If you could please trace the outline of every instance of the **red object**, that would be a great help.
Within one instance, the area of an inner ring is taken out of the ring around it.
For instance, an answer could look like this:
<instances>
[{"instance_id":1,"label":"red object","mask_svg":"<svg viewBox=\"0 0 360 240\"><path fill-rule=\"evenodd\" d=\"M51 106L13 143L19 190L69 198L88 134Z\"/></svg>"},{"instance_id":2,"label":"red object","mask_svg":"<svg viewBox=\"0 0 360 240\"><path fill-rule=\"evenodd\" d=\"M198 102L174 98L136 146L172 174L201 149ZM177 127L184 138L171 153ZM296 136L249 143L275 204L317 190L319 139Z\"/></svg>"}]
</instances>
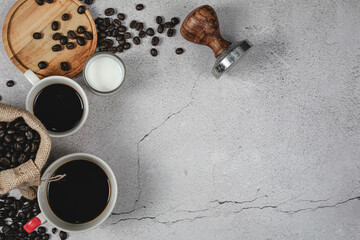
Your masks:
<instances>
[{"instance_id":1,"label":"red object","mask_svg":"<svg viewBox=\"0 0 360 240\"><path fill-rule=\"evenodd\" d=\"M28 233L31 233L33 231L38 227L41 225L41 220L37 217L35 217L23 226L24 230Z\"/></svg>"}]
</instances>

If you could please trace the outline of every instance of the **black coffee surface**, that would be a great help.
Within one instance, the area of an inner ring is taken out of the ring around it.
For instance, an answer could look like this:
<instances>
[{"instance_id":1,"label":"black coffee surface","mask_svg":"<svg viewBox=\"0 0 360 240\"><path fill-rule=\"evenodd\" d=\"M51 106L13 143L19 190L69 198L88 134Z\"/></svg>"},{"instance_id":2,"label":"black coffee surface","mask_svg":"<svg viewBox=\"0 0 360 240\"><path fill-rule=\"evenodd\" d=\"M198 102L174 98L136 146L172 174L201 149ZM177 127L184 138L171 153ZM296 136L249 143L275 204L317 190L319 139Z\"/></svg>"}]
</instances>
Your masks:
<instances>
[{"instance_id":1,"label":"black coffee surface","mask_svg":"<svg viewBox=\"0 0 360 240\"><path fill-rule=\"evenodd\" d=\"M48 183L47 196L49 204L56 216L69 223L78 224L89 222L97 217L103 212L107 205L110 197L110 184L107 176L103 170L98 165L86 160L73 160L59 167L52 176L66 174L66 177L58 181Z\"/></svg>"},{"instance_id":2,"label":"black coffee surface","mask_svg":"<svg viewBox=\"0 0 360 240\"><path fill-rule=\"evenodd\" d=\"M83 102L80 95L72 87L62 84L54 84L46 87L39 92L34 102L34 115L43 123L47 130L55 132L64 132L69 130L75 127L80 121L82 117L83 113Z\"/></svg>"}]
</instances>

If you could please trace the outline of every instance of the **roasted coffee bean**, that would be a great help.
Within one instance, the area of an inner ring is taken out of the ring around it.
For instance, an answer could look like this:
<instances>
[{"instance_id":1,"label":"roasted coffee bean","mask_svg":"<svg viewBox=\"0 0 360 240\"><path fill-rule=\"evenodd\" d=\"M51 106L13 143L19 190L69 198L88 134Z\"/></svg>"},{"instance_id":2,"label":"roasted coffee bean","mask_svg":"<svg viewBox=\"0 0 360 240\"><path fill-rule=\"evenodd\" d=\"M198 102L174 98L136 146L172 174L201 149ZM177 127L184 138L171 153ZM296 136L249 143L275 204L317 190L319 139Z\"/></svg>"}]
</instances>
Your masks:
<instances>
[{"instance_id":1,"label":"roasted coffee bean","mask_svg":"<svg viewBox=\"0 0 360 240\"><path fill-rule=\"evenodd\" d=\"M35 237L34 240L41 240L42 238L42 237L38 235L38 236Z\"/></svg>"},{"instance_id":2,"label":"roasted coffee bean","mask_svg":"<svg viewBox=\"0 0 360 240\"><path fill-rule=\"evenodd\" d=\"M41 6L42 5L44 4L44 0L36 0L36 3Z\"/></svg>"},{"instance_id":3,"label":"roasted coffee bean","mask_svg":"<svg viewBox=\"0 0 360 240\"><path fill-rule=\"evenodd\" d=\"M93 34L90 32L86 31L84 34L85 39L90 40L94 39L93 38Z\"/></svg>"},{"instance_id":4,"label":"roasted coffee bean","mask_svg":"<svg viewBox=\"0 0 360 240\"><path fill-rule=\"evenodd\" d=\"M175 52L177 52L175 53L179 55L182 54L184 52L183 48L177 48Z\"/></svg>"},{"instance_id":5,"label":"roasted coffee bean","mask_svg":"<svg viewBox=\"0 0 360 240\"><path fill-rule=\"evenodd\" d=\"M113 23L116 27L120 27L122 23L119 19L115 19L114 18Z\"/></svg>"},{"instance_id":6,"label":"roasted coffee bean","mask_svg":"<svg viewBox=\"0 0 360 240\"><path fill-rule=\"evenodd\" d=\"M14 223L10 225L11 229L14 230L18 230L19 229L19 225L16 223ZM9 215L9 217L13 217L11 216Z\"/></svg>"},{"instance_id":7,"label":"roasted coffee bean","mask_svg":"<svg viewBox=\"0 0 360 240\"><path fill-rule=\"evenodd\" d=\"M110 25L111 21L110 18L109 19L108 17L104 19L104 24L106 27Z\"/></svg>"},{"instance_id":8,"label":"roasted coffee bean","mask_svg":"<svg viewBox=\"0 0 360 240\"><path fill-rule=\"evenodd\" d=\"M55 21L53 21L51 27L53 31L57 31L59 28L59 22Z\"/></svg>"},{"instance_id":9,"label":"roasted coffee bean","mask_svg":"<svg viewBox=\"0 0 360 240\"><path fill-rule=\"evenodd\" d=\"M158 51L154 48L150 50L150 52L153 57L156 57L158 55Z\"/></svg>"},{"instance_id":10,"label":"roasted coffee bean","mask_svg":"<svg viewBox=\"0 0 360 240\"><path fill-rule=\"evenodd\" d=\"M125 20L126 17L125 14L121 13L120 12L117 16L118 19L121 20Z\"/></svg>"},{"instance_id":11,"label":"roasted coffee bean","mask_svg":"<svg viewBox=\"0 0 360 240\"><path fill-rule=\"evenodd\" d=\"M24 153L29 153L31 149L30 145L29 144L25 144L24 148L23 152L24 150Z\"/></svg>"},{"instance_id":12,"label":"roasted coffee bean","mask_svg":"<svg viewBox=\"0 0 360 240\"><path fill-rule=\"evenodd\" d=\"M76 39L77 35L73 30L69 30L67 33L68 38L72 39Z\"/></svg>"},{"instance_id":13,"label":"roasted coffee bean","mask_svg":"<svg viewBox=\"0 0 360 240\"><path fill-rule=\"evenodd\" d=\"M146 32L144 31L140 31L139 33L139 37L142 38L146 37Z\"/></svg>"},{"instance_id":14,"label":"roasted coffee bean","mask_svg":"<svg viewBox=\"0 0 360 240\"><path fill-rule=\"evenodd\" d=\"M158 24L162 24L163 20L164 19L160 16L157 16L156 19L156 23Z\"/></svg>"},{"instance_id":15,"label":"roasted coffee bean","mask_svg":"<svg viewBox=\"0 0 360 240\"><path fill-rule=\"evenodd\" d=\"M137 21L136 20L132 20L134 21L131 21L130 26L131 29L135 29L137 25Z\"/></svg>"},{"instance_id":16,"label":"roasted coffee bean","mask_svg":"<svg viewBox=\"0 0 360 240\"><path fill-rule=\"evenodd\" d=\"M52 39L55 40L60 40L60 39L62 35L59 33L55 33L54 35L53 33Z\"/></svg>"},{"instance_id":17,"label":"roasted coffee bean","mask_svg":"<svg viewBox=\"0 0 360 240\"><path fill-rule=\"evenodd\" d=\"M54 2L54 0L46 0L46 2L50 4Z\"/></svg>"},{"instance_id":18,"label":"roasted coffee bean","mask_svg":"<svg viewBox=\"0 0 360 240\"><path fill-rule=\"evenodd\" d=\"M77 33L81 34L85 33L86 30L85 29L83 26L79 26L77 29Z\"/></svg>"},{"instance_id":19,"label":"roasted coffee bean","mask_svg":"<svg viewBox=\"0 0 360 240\"><path fill-rule=\"evenodd\" d=\"M15 140L17 141L15 142L23 142L25 139L25 137L21 135L20 135L18 136L17 136ZM45 63L46 65L46 66L48 65L44 62L40 62L39 65L41 63Z\"/></svg>"},{"instance_id":20,"label":"roasted coffee bean","mask_svg":"<svg viewBox=\"0 0 360 240\"><path fill-rule=\"evenodd\" d=\"M19 152L23 150L22 145L18 143L15 143L14 145L14 149Z\"/></svg>"},{"instance_id":21,"label":"roasted coffee bean","mask_svg":"<svg viewBox=\"0 0 360 240\"><path fill-rule=\"evenodd\" d=\"M164 25L162 24L160 24L157 29L158 34L159 33L163 33L164 31Z\"/></svg>"},{"instance_id":22,"label":"roasted coffee bean","mask_svg":"<svg viewBox=\"0 0 360 240\"><path fill-rule=\"evenodd\" d=\"M66 232L62 231L60 231L59 235L61 240L66 240L68 236Z\"/></svg>"},{"instance_id":23,"label":"roasted coffee bean","mask_svg":"<svg viewBox=\"0 0 360 240\"><path fill-rule=\"evenodd\" d=\"M105 32L99 32L98 36L100 40L101 39L106 38L106 36L107 36Z\"/></svg>"},{"instance_id":24,"label":"roasted coffee bean","mask_svg":"<svg viewBox=\"0 0 360 240\"><path fill-rule=\"evenodd\" d=\"M77 42L80 46L84 46L86 43L85 39L83 37L79 37L77 38Z\"/></svg>"},{"instance_id":25,"label":"roasted coffee bean","mask_svg":"<svg viewBox=\"0 0 360 240\"><path fill-rule=\"evenodd\" d=\"M4 202L6 206L7 205L12 205L14 203L15 199L14 197L7 197ZM12 208L13 207L9 208L12 209Z\"/></svg>"},{"instance_id":26,"label":"roasted coffee bean","mask_svg":"<svg viewBox=\"0 0 360 240\"><path fill-rule=\"evenodd\" d=\"M107 30L111 32L111 31L115 30L115 25L114 24L110 24L107 29Z\"/></svg>"},{"instance_id":27,"label":"roasted coffee bean","mask_svg":"<svg viewBox=\"0 0 360 240\"><path fill-rule=\"evenodd\" d=\"M63 71L69 71L70 69L70 67L68 63L66 62L61 62L60 66Z\"/></svg>"},{"instance_id":28,"label":"roasted coffee bean","mask_svg":"<svg viewBox=\"0 0 360 240\"><path fill-rule=\"evenodd\" d=\"M155 36L156 37L153 37L151 42L153 46L157 46L159 44L160 40L159 38Z\"/></svg>"},{"instance_id":29,"label":"roasted coffee bean","mask_svg":"<svg viewBox=\"0 0 360 240\"><path fill-rule=\"evenodd\" d=\"M124 49L123 48L120 44L118 47L117 45L117 51L119 52L123 52Z\"/></svg>"},{"instance_id":30,"label":"roasted coffee bean","mask_svg":"<svg viewBox=\"0 0 360 240\"><path fill-rule=\"evenodd\" d=\"M156 33L154 32L153 28L148 28L146 32L148 34L146 35L152 36Z\"/></svg>"},{"instance_id":31,"label":"roasted coffee bean","mask_svg":"<svg viewBox=\"0 0 360 240\"><path fill-rule=\"evenodd\" d=\"M57 52L62 50L62 48L60 44L57 44L53 46L52 49L53 52Z\"/></svg>"},{"instance_id":32,"label":"roasted coffee bean","mask_svg":"<svg viewBox=\"0 0 360 240\"><path fill-rule=\"evenodd\" d=\"M119 34L116 38L117 41L119 41L123 39L125 39L123 34Z\"/></svg>"},{"instance_id":33,"label":"roasted coffee bean","mask_svg":"<svg viewBox=\"0 0 360 240\"><path fill-rule=\"evenodd\" d=\"M38 32L36 32L33 34L33 38L36 39L41 39L42 38L42 34Z\"/></svg>"},{"instance_id":34,"label":"roasted coffee bean","mask_svg":"<svg viewBox=\"0 0 360 240\"><path fill-rule=\"evenodd\" d=\"M119 32L126 32L127 30L128 29L124 26L121 26L118 28Z\"/></svg>"},{"instance_id":35,"label":"roasted coffee bean","mask_svg":"<svg viewBox=\"0 0 360 240\"><path fill-rule=\"evenodd\" d=\"M69 20L70 19L70 15L66 13L62 15L62 20L65 21Z\"/></svg>"},{"instance_id":36,"label":"roasted coffee bean","mask_svg":"<svg viewBox=\"0 0 360 240\"><path fill-rule=\"evenodd\" d=\"M89 5L93 4L93 0L85 0L85 2L84 0L85 4Z\"/></svg>"},{"instance_id":37,"label":"roasted coffee bean","mask_svg":"<svg viewBox=\"0 0 360 240\"><path fill-rule=\"evenodd\" d=\"M140 23L137 23L136 28L137 31L140 31L144 29L144 24L142 22L138 22Z\"/></svg>"},{"instance_id":38,"label":"roasted coffee bean","mask_svg":"<svg viewBox=\"0 0 360 240\"><path fill-rule=\"evenodd\" d=\"M57 232L57 228L53 228L52 231L53 235L54 234Z\"/></svg>"},{"instance_id":39,"label":"roasted coffee bean","mask_svg":"<svg viewBox=\"0 0 360 240\"><path fill-rule=\"evenodd\" d=\"M44 69L48 66L46 62L42 61L38 63L38 66L40 69Z\"/></svg>"},{"instance_id":40,"label":"roasted coffee bean","mask_svg":"<svg viewBox=\"0 0 360 240\"><path fill-rule=\"evenodd\" d=\"M3 227L2 226L2 231L5 235L6 234L11 230L11 227L7 225Z\"/></svg>"},{"instance_id":41,"label":"roasted coffee bean","mask_svg":"<svg viewBox=\"0 0 360 240\"><path fill-rule=\"evenodd\" d=\"M9 82L8 80L6 84L7 86L8 87L12 87L16 84L15 83L13 80L9 80Z\"/></svg>"},{"instance_id":42,"label":"roasted coffee bean","mask_svg":"<svg viewBox=\"0 0 360 240\"><path fill-rule=\"evenodd\" d=\"M40 226L38 229L38 233L41 233L42 234L46 232L48 230L44 227Z\"/></svg>"},{"instance_id":43,"label":"roasted coffee bean","mask_svg":"<svg viewBox=\"0 0 360 240\"><path fill-rule=\"evenodd\" d=\"M175 29L171 29L173 28L169 29L168 28L167 35L169 37L173 37L175 34Z\"/></svg>"},{"instance_id":44,"label":"roasted coffee bean","mask_svg":"<svg viewBox=\"0 0 360 240\"><path fill-rule=\"evenodd\" d=\"M174 25L174 26L178 24L179 24L180 21L179 18L175 17L174 16L171 20L171 21Z\"/></svg>"},{"instance_id":45,"label":"roasted coffee bean","mask_svg":"<svg viewBox=\"0 0 360 240\"><path fill-rule=\"evenodd\" d=\"M139 45L141 42L141 41L139 37L135 37L133 38L133 42L135 45Z\"/></svg>"},{"instance_id":46,"label":"roasted coffee bean","mask_svg":"<svg viewBox=\"0 0 360 240\"><path fill-rule=\"evenodd\" d=\"M133 35L129 32L125 32L124 34L124 38L127 39L131 38L132 36Z\"/></svg>"},{"instance_id":47,"label":"roasted coffee bean","mask_svg":"<svg viewBox=\"0 0 360 240\"><path fill-rule=\"evenodd\" d=\"M4 157L0 158L0 166L5 167L3 168L8 168L9 167L11 163L9 159ZM5 203L6 205L6 202Z\"/></svg>"},{"instance_id":48,"label":"roasted coffee bean","mask_svg":"<svg viewBox=\"0 0 360 240\"><path fill-rule=\"evenodd\" d=\"M136 6L136 10L140 11L144 9L144 5L142 4L137 4Z\"/></svg>"},{"instance_id":49,"label":"roasted coffee bean","mask_svg":"<svg viewBox=\"0 0 360 240\"><path fill-rule=\"evenodd\" d=\"M104 13L105 13L106 16L111 16L115 14L115 12L114 8L107 8Z\"/></svg>"},{"instance_id":50,"label":"roasted coffee bean","mask_svg":"<svg viewBox=\"0 0 360 240\"><path fill-rule=\"evenodd\" d=\"M99 25L104 23L104 19L102 18L96 18L95 21L96 24Z\"/></svg>"},{"instance_id":51,"label":"roasted coffee bean","mask_svg":"<svg viewBox=\"0 0 360 240\"><path fill-rule=\"evenodd\" d=\"M106 36L109 37L113 36L112 35L111 32L107 31L109 32L106 32Z\"/></svg>"},{"instance_id":52,"label":"roasted coffee bean","mask_svg":"<svg viewBox=\"0 0 360 240\"><path fill-rule=\"evenodd\" d=\"M31 140L33 138L33 134L32 131L29 131L25 132L25 137L29 140Z\"/></svg>"},{"instance_id":53,"label":"roasted coffee bean","mask_svg":"<svg viewBox=\"0 0 360 240\"><path fill-rule=\"evenodd\" d=\"M122 40L118 40L118 44L120 45L124 45L126 42L126 40L124 39L120 39Z\"/></svg>"},{"instance_id":54,"label":"roasted coffee bean","mask_svg":"<svg viewBox=\"0 0 360 240\"><path fill-rule=\"evenodd\" d=\"M49 234L45 234L42 236L42 240L47 240L51 237L50 236Z\"/></svg>"},{"instance_id":55,"label":"roasted coffee bean","mask_svg":"<svg viewBox=\"0 0 360 240\"><path fill-rule=\"evenodd\" d=\"M110 46L109 51L115 54L117 52L117 48L115 47L111 47Z\"/></svg>"},{"instance_id":56,"label":"roasted coffee bean","mask_svg":"<svg viewBox=\"0 0 360 240\"><path fill-rule=\"evenodd\" d=\"M131 44L127 42L128 43L125 43L123 48L126 50L130 49L131 48Z\"/></svg>"},{"instance_id":57,"label":"roasted coffee bean","mask_svg":"<svg viewBox=\"0 0 360 240\"><path fill-rule=\"evenodd\" d=\"M171 22L165 22L164 25L165 28L173 28L174 26L175 25Z\"/></svg>"},{"instance_id":58,"label":"roasted coffee bean","mask_svg":"<svg viewBox=\"0 0 360 240\"><path fill-rule=\"evenodd\" d=\"M80 14L84 14L85 12L85 7L83 6L79 6L77 10L78 13Z\"/></svg>"},{"instance_id":59,"label":"roasted coffee bean","mask_svg":"<svg viewBox=\"0 0 360 240\"><path fill-rule=\"evenodd\" d=\"M68 38L66 36L62 36L60 39L60 44L62 45L66 45L68 42Z\"/></svg>"}]
</instances>

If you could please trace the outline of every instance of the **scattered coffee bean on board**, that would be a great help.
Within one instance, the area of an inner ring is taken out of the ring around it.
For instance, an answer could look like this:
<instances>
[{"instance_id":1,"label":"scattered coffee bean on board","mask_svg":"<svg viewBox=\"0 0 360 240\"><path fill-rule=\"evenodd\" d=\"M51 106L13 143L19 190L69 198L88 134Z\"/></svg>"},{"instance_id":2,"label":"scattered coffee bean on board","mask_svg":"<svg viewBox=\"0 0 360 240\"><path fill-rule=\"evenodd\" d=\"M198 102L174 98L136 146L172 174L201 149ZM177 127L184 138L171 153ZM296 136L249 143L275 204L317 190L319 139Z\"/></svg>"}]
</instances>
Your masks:
<instances>
[{"instance_id":1,"label":"scattered coffee bean on board","mask_svg":"<svg viewBox=\"0 0 360 240\"><path fill-rule=\"evenodd\" d=\"M136 6L136 10L140 11L144 9L144 5L142 4L137 4Z\"/></svg>"},{"instance_id":2,"label":"scattered coffee bean on board","mask_svg":"<svg viewBox=\"0 0 360 240\"><path fill-rule=\"evenodd\" d=\"M122 23L119 19L115 19L114 18L113 23L116 27L120 27Z\"/></svg>"},{"instance_id":3,"label":"scattered coffee bean on board","mask_svg":"<svg viewBox=\"0 0 360 240\"><path fill-rule=\"evenodd\" d=\"M139 37L135 37L133 38L133 42L135 45L139 45L141 42L141 41Z\"/></svg>"},{"instance_id":4,"label":"scattered coffee bean on board","mask_svg":"<svg viewBox=\"0 0 360 240\"><path fill-rule=\"evenodd\" d=\"M159 44L160 40L157 36L156 36L152 38L152 42L151 42L153 46L157 46Z\"/></svg>"},{"instance_id":5,"label":"scattered coffee bean on board","mask_svg":"<svg viewBox=\"0 0 360 240\"><path fill-rule=\"evenodd\" d=\"M173 28L174 26L175 25L171 22L165 22L164 25L165 28Z\"/></svg>"},{"instance_id":6,"label":"scattered coffee bean on board","mask_svg":"<svg viewBox=\"0 0 360 240\"><path fill-rule=\"evenodd\" d=\"M70 50L74 49L75 48L75 44L71 42L70 42L66 44L66 48Z\"/></svg>"},{"instance_id":7,"label":"scattered coffee bean on board","mask_svg":"<svg viewBox=\"0 0 360 240\"><path fill-rule=\"evenodd\" d=\"M137 23L136 28L137 31L140 31L144 29L144 24L142 22L138 22L140 23Z\"/></svg>"},{"instance_id":8,"label":"scattered coffee bean on board","mask_svg":"<svg viewBox=\"0 0 360 240\"><path fill-rule=\"evenodd\" d=\"M76 39L77 37L76 33L72 30L69 30L67 33L68 38L72 39Z\"/></svg>"},{"instance_id":9,"label":"scattered coffee bean on board","mask_svg":"<svg viewBox=\"0 0 360 240\"><path fill-rule=\"evenodd\" d=\"M86 43L85 39L83 37L79 37L77 38L77 42L80 46L84 46Z\"/></svg>"},{"instance_id":10,"label":"scattered coffee bean on board","mask_svg":"<svg viewBox=\"0 0 360 240\"><path fill-rule=\"evenodd\" d=\"M16 84L15 83L13 80L9 80L9 82L8 80L6 84L7 86L8 87L12 87Z\"/></svg>"},{"instance_id":11,"label":"scattered coffee bean on board","mask_svg":"<svg viewBox=\"0 0 360 240\"><path fill-rule=\"evenodd\" d=\"M137 25L137 21L136 20L132 20L134 21L131 21L130 26L131 29L135 29Z\"/></svg>"},{"instance_id":12,"label":"scattered coffee bean on board","mask_svg":"<svg viewBox=\"0 0 360 240\"><path fill-rule=\"evenodd\" d=\"M38 67L41 69L44 69L48 66L46 62L42 61L38 63Z\"/></svg>"},{"instance_id":13,"label":"scattered coffee bean on board","mask_svg":"<svg viewBox=\"0 0 360 240\"><path fill-rule=\"evenodd\" d=\"M158 33L163 33L164 32L164 28L165 28L163 24L160 24L157 29Z\"/></svg>"},{"instance_id":14,"label":"scattered coffee bean on board","mask_svg":"<svg viewBox=\"0 0 360 240\"><path fill-rule=\"evenodd\" d=\"M57 228L53 228L52 231L53 234L56 234L57 230Z\"/></svg>"},{"instance_id":15,"label":"scattered coffee bean on board","mask_svg":"<svg viewBox=\"0 0 360 240\"><path fill-rule=\"evenodd\" d=\"M146 35L153 36L154 36L155 32L154 32L153 28L148 28L146 32L148 34Z\"/></svg>"},{"instance_id":16,"label":"scattered coffee bean on board","mask_svg":"<svg viewBox=\"0 0 360 240\"><path fill-rule=\"evenodd\" d=\"M38 32L36 32L33 34L33 38L36 39L41 39L42 38L42 34Z\"/></svg>"},{"instance_id":17,"label":"scattered coffee bean on board","mask_svg":"<svg viewBox=\"0 0 360 240\"><path fill-rule=\"evenodd\" d=\"M85 4L89 5L93 4L93 0L85 0L85 2L84 0Z\"/></svg>"},{"instance_id":18,"label":"scattered coffee bean on board","mask_svg":"<svg viewBox=\"0 0 360 240\"><path fill-rule=\"evenodd\" d=\"M156 19L156 23L158 24L162 24L163 20L164 19L160 16L157 16Z\"/></svg>"},{"instance_id":19,"label":"scattered coffee bean on board","mask_svg":"<svg viewBox=\"0 0 360 240\"><path fill-rule=\"evenodd\" d=\"M121 13L120 12L117 16L118 19L121 20L125 20L126 17L125 14Z\"/></svg>"},{"instance_id":20,"label":"scattered coffee bean on board","mask_svg":"<svg viewBox=\"0 0 360 240\"><path fill-rule=\"evenodd\" d=\"M150 51L151 55L154 57L156 57L158 55L158 51L154 48L153 47Z\"/></svg>"},{"instance_id":21,"label":"scattered coffee bean on board","mask_svg":"<svg viewBox=\"0 0 360 240\"><path fill-rule=\"evenodd\" d=\"M36 0L36 3L40 6L44 4L44 0Z\"/></svg>"},{"instance_id":22,"label":"scattered coffee bean on board","mask_svg":"<svg viewBox=\"0 0 360 240\"><path fill-rule=\"evenodd\" d=\"M183 48L177 48L175 52L176 52L176 54L180 55L181 54L185 51L184 50Z\"/></svg>"},{"instance_id":23,"label":"scattered coffee bean on board","mask_svg":"<svg viewBox=\"0 0 360 240\"><path fill-rule=\"evenodd\" d=\"M81 34L85 33L86 30L85 29L83 26L79 26L77 29L77 33Z\"/></svg>"},{"instance_id":24,"label":"scattered coffee bean on board","mask_svg":"<svg viewBox=\"0 0 360 240\"><path fill-rule=\"evenodd\" d=\"M146 32L144 31L140 31L139 33L139 37L142 38L146 37Z\"/></svg>"},{"instance_id":25,"label":"scattered coffee bean on board","mask_svg":"<svg viewBox=\"0 0 360 240\"><path fill-rule=\"evenodd\" d=\"M55 40L60 40L60 39L62 35L59 33L55 33L54 35L53 33L52 39Z\"/></svg>"},{"instance_id":26,"label":"scattered coffee bean on board","mask_svg":"<svg viewBox=\"0 0 360 240\"><path fill-rule=\"evenodd\" d=\"M52 49L53 52L57 52L62 50L62 48L60 44L57 44L53 46Z\"/></svg>"},{"instance_id":27,"label":"scattered coffee bean on board","mask_svg":"<svg viewBox=\"0 0 360 240\"><path fill-rule=\"evenodd\" d=\"M80 14L84 14L85 12L85 7L83 6L79 6L77 10L78 13Z\"/></svg>"},{"instance_id":28,"label":"scattered coffee bean on board","mask_svg":"<svg viewBox=\"0 0 360 240\"><path fill-rule=\"evenodd\" d=\"M169 37L173 37L175 34L175 29L170 28L169 30L168 28L167 35Z\"/></svg>"},{"instance_id":29,"label":"scattered coffee bean on board","mask_svg":"<svg viewBox=\"0 0 360 240\"><path fill-rule=\"evenodd\" d=\"M174 25L174 26L180 23L180 22L179 18L175 17L174 16L171 20L171 21Z\"/></svg>"},{"instance_id":30,"label":"scattered coffee bean on board","mask_svg":"<svg viewBox=\"0 0 360 240\"><path fill-rule=\"evenodd\" d=\"M67 238L68 237L66 232L60 231L59 235L61 240L66 240Z\"/></svg>"},{"instance_id":31,"label":"scattered coffee bean on board","mask_svg":"<svg viewBox=\"0 0 360 240\"><path fill-rule=\"evenodd\" d=\"M115 12L114 8L107 8L104 13L105 13L106 16L111 16L115 14Z\"/></svg>"},{"instance_id":32,"label":"scattered coffee bean on board","mask_svg":"<svg viewBox=\"0 0 360 240\"><path fill-rule=\"evenodd\" d=\"M60 44L62 45L66 45L68 42L68 38L66 36L62 36L60 39Z\"/></svg>"},{"instance_id":33,"label":"scattered coffee bean on board","mask_svg":"<svg viewBox=\"0 0 360 240\"><path fill-rule=\"evenodd\" d=\"M70 69L70 67L68 63L66 62L62 62L61 61L60 66L63 71L69 71Z\"/></svg>"},{"instance_id":34,"label":"scattered coffee bean on board","mask_svg":"<svg viewBox=\"0 0 360 240\"><path fill-rule=\"evenodd\" d=\"M57 31L59 28L59 22L55 21L53 21L51 27L53 31Z\"/></svg>"},{"instance_id":35,"label":"scattered coffee bean on board","mask_svg":"<svg viewBox=\"0 0 360 240\"><path fill-rule=\"evenodd\" d=\"M124 38L127 39L131 38L132 36L133 35L129 32L125 32L124 34Z\"/></svg>"},{"instance_id":36,"label":"scattered coffee bean on board","mask_svg":"<svg viewBox=\"0 0 360 240\"><path fill-rule=\"evenodd\" d=\"M131 44L127 42L127 43L124 44L124 49L126 49L126 50L131 48Z\"/></svg>"},{"instance_id":37,"label":"scattered coffee bean on board","mask_svg":"<svg viewBox=\"0 0 360 240\"><path fill-rule=\"evenodd\" d=\"M66 13L62 15L62 20L65 21L69 20L70 19L70 15Z\"/></svg>"}]
</instances>

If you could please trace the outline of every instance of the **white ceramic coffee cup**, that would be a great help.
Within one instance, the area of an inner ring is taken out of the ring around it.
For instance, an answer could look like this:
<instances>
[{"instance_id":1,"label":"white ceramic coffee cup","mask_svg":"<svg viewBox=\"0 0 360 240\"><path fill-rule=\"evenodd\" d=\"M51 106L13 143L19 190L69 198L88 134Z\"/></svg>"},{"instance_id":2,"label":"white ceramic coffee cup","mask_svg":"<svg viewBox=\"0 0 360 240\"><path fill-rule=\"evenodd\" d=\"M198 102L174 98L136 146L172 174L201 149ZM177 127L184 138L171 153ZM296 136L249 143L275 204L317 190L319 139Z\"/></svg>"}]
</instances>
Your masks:
<instances>
[{"instance_id":1,"label":"white ceramic coffee cup","mask_svg":"<svg viewBox=\"0 0 360 240\"><path fill-rule=\"evenodd\" d=\"M101 167L108 177L110 184L110 196L109 201L105 209L98 217L91 221L86 223L80 224L74 224L66 222L62 220L55 215L51 209L47 199L47 188L48 182L43 182L38 189L37 197L41 213L30 221L23 228L29 233L36 229L40 225L47 221L55 227L61 230L68 232L82 232L87 231L94 228L98 226L106 220L109 216L113 210L115 206L117 198L117 182L114 174L110 167L102 160L94 155L83 153L75 153L73 154L67 155L57 160L49 166L43 174L42 179L49 179L60 166L70 161L77 160L85 160L90 161L96 164Z\"/></svg>"},{"instance_id":2,"label":"white ceramic coffee cup","mask_svg":"<svg viewBox=\"0 0 360 240\"><path fill-rule=\"evenodd\" d=\"M41 80L37 77L33 71L27 70L24 74L25 76L30 82L33 86L29 92L26 99L26 108L30 113L34 114L33 109L35 100L39 92L46 87L50 85L57 84L63 84L67 85L71 87L78 92L82 100L83 104L83 114L81 119L79 123L73 128L67 131L63 132L58 132L48 131L50 136L55 137L65 137L73 134L79 130L85 123L89 113L89 105L87 97L84 91L80 85L71 79L66 77L60 76L53 76L47 77Z\"/></svg>"}]
</instances>

